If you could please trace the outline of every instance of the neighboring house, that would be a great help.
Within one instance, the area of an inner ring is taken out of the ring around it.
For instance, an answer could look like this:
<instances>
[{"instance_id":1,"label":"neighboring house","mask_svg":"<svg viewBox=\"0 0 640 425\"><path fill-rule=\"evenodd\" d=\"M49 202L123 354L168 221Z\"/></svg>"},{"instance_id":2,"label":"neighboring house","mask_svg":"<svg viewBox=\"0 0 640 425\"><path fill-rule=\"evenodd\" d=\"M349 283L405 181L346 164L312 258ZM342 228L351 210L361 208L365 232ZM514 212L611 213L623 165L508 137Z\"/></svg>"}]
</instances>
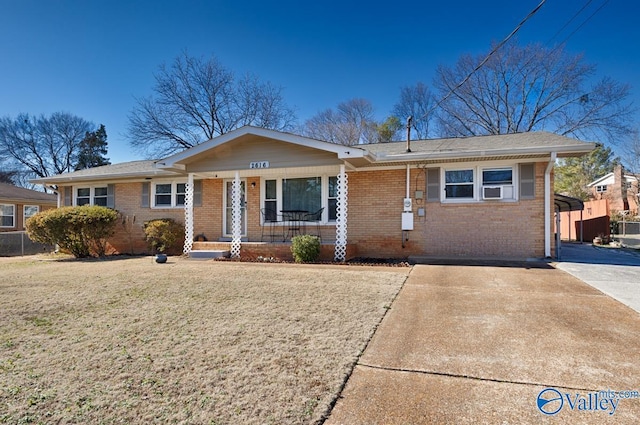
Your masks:
<instances>
[{"instance_id":1,"label":"neighboring house","mask_svg":"<svg viewBox=\"0 0 640 425\"><path fill-rule=\"evenodd\" d=\"M121 229L111 243L117 252L144 252L142 225L148 219L170 217L186 224L185 252L206 248L206 244L192 240L225 241L233 254L248 255L275 252L285 255L289 246L281 242L304 223L307 232L321 232L324 257L404 257L415 256L476 258L539 258L552 256L553 168L556 158L582 155L592 150L596 145L544 132L431 140L351 146L343 146L292 134L252 127L243 127L159 161L136 161L93 168L35 180L33 182L56 187L63 205L98 204L116 208L133 226L127 230ZM292 224L290 210L306 212L313 220Z\"/></svg>"},{"instance_id":2,"label":"neighboring house","mask_svg":"<svg viewBox=\"0 0 640 425\"><path fill-rule=\"evenodd\" d=\"M591 190L590 196L596 200L606 199L609 204L609 210L612 212L619 212L628 211L628 215L635 216L639 214L638 210L639 200L639 187L638 178L633 175L625 173L622 165L617 165L614 169L614 171L603 176L590 183L588 186Z\"/></svg>"},{"instance_id":3,"label":"neighboring house","mask_svg":"<svg viewBox=\"0 0 640 425\"><path fill-rule=\"evenodd\" d=\"M24 229L26 219L39 212L48 209L57 207L57 196L4 183L0 183L0 232L16 231Z\"/></svg>"}]
</instances>

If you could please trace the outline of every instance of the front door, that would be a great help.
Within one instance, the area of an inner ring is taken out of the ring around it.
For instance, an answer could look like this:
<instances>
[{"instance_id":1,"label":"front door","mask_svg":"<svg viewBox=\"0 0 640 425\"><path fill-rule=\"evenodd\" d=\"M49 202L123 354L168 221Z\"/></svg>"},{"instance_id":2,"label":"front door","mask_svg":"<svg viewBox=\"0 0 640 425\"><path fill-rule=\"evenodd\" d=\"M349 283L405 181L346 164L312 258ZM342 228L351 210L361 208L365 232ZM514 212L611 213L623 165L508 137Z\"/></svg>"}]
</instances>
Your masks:
<instances>
[{"instance_id":1,"label":"front door","mask_svg":"<svg viewBox=\"0 0 640 425\"><path fill-rule=\"evenodd\" d=\"M225 183L224 212L224 234L227 238L233 236L232 225L232 208L233 180L227 180ZM246 206L245 181L241 180L240 184L241 188L241 222L242 224L241 235L246 236L247 221L246 216Z\"/></svg>"}]
</instances>

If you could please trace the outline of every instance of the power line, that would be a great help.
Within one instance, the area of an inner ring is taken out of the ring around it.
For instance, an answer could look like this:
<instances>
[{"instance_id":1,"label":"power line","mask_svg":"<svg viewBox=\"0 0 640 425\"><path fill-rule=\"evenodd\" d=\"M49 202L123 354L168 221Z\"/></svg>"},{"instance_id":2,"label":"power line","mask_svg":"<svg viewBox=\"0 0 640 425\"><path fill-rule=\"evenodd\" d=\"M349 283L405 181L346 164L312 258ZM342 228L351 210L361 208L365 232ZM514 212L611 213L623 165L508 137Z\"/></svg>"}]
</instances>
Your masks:
<instances>
[{"instance_id":1,"label":"power line","mask_svg":"<svg viewBox=\"0 0 640 425\"><path fill-rule=\"evenodd\" d=\"M463 86L473 75L476 72L505 44L514 36L527 21L537 13L547 0L542 0L514 29L510 34L491 50L491 52L467 75L457 86L452 89L428 111L417 119L421 120L430 114L446 100L457 90Z\"/></svg>"}]
</instances>

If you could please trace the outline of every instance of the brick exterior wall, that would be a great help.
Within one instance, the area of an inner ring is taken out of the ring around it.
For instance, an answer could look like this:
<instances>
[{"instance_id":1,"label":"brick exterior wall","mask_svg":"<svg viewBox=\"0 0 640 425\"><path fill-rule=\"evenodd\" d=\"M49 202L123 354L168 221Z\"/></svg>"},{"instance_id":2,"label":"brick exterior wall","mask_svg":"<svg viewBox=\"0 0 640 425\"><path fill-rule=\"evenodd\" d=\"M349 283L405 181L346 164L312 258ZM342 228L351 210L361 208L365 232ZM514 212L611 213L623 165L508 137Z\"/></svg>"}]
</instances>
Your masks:
<instances>
[{"instance_id":1,"label":"brick exterior wall","mask_svg":"<svg viewBox=\"0 0 640 425\"><path fill-rule=\"evenodd\" d=\"M511 202L472 202L460 204L446 204L413 200L414 230L407 232L409 241L402 241L401 216L406 187L406 169L349 172L348 231L349 254L367 257L388 257L403 258L413 255L440 257L481 258L540 258L544 256L544 171L547 163L536 163L536 199ZM184 210L180 208L157 209L141 207L142 182L132 183L116 183L115 188L115 208L123 215L123 224L118 224L117 233L110 241L113 253L148 253L143 231L143 222L157 218L172 218L184 224ZM202 181L202 206L194 206L194 235L204 235L208 241L218 241L222 236L224 179L208 179ZM260 176L246 178L247 235L249 241L260 241L262 229L260 225ZM410 191L412 198L416 190L426 191L424 169L412 169ZM335 241L335 225L322 226L323 242ZM243 248L247 255L269 255L268 251L256 251L259 245ZM273 253L288 254L288 245L273 244ZM333 245L323 246L323 257L332 257ZM425 217L418 217L418 208L425 208Z\"/></svg>"},{"instance_id":2,"label":"brick exterior wall","mask_svg":"<svg viewBox=\"0 0 640 425\"><path fill-rule=\"evenodd\" d=\"M358 246L358 255L376 257L407 257L413 255L420 255L438 257L499 258L544 258L544 171L547 163L537 163L536 168L536 199L513 202L481 202L457 204L446 204L413 200L414 230L407 232L409 240L402 243L401 216L406 188L406 170L397 170L349 173L349 202L348 241ZM411 169L410 193L413 198L415 190L425 190L425 175L423 170ZM425 217L417 217L418 208L425 208Z\"/></svg>"},{"instance_id":3,"label":"brick exterior wall","mask_svg":"<svg viewBox=\"0 0 640 425\"><path fill-rule=\"evenodd\" d=\"M596 186L591 188L591 197L595 200L600 200L604 199L608 201L609 209L611 213L619 212L629 210L632 217L639 214L638 196L638 182L633 182L630 188L625 187L624 170L621 165L617 165L614 169L614 183L607 186L606 192L597 192Z\"/></svg>"},{"instance_id":4,"label":"brick exterior wall","mask_svg":"<svg viewBox=\"0 0 640 425\"><path fill-rule=\"evenodd\" d=\"M24 205L38 205L39 207L39 212L51 209L56 208L55 206L38 204L38 202L28 203L17 203L9 201L0 201L0 204L14 205L14 227L0 227L0 232L8 232L21 231L25 228L24 217Z\"/></svg>"}]
</instances>

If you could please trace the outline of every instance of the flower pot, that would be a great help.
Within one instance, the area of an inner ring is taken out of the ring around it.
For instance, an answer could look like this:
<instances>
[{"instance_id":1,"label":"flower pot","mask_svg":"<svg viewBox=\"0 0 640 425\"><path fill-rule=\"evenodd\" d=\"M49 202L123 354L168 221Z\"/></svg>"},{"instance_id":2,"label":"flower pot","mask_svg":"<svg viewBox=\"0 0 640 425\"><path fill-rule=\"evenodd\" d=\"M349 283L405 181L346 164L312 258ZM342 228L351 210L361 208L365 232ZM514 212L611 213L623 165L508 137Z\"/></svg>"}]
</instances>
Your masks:
<instances>
[{"instance_id":1,"label":"flower pot","mask_svg":"<svg viewBox=\"0 0 640 425\"><path fill-rule=\"evenodd\" d=\"M155 262L158 263L166 263L167 261L167 255L163 253L159 253L155 255Z\"/></svg>"}]
</instances>

